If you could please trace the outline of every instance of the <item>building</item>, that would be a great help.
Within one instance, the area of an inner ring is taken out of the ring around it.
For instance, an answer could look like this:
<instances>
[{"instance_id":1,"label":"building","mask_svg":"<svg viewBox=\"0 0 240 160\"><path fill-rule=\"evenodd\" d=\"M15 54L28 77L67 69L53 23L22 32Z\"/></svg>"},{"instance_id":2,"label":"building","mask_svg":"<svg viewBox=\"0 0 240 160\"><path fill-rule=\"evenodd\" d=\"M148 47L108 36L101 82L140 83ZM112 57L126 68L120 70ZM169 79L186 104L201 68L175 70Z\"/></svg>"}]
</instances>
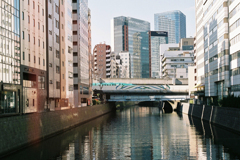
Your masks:
<instances>
[{"instance_id":1,"label":"building","mask_svg":"<svg viewBox=\"0 0 240 160\"><path fill-rule=\"evenodd\" d=\"M159 63L160 69L159 67L160 71L159 69L160 78L163 78L163 73L162 68L163 70L162 65L163 67L162 60L162 59L164 52L169 50L169 48L171 48L175 47L179 49L179 44L160 44L159 50L160 58L159 56L159 61L160 65Z\"/></svg>"},{"instance_id":2,"label":"building","mask_svg":"<svg viewBox=\"0 0 240 160\"><path fill-rule=\"evenodd\" d=\"M21 53L21 46L20 42L22 38L20 37L21 33L20 28L20 0L10 1L7 2L2 0L0 2L1 3L0 12L2 14L0 18L0 24L1 28L0 33L1 37L0 38L0 114L18 113L22 113L21 107L22 99L20 99L22 90L21 80L22 78L20 74L21 58L22 60ZM10 8L14 8L15 8L14 12L9 12ZM27 38L24 34L24 38Z\"/></svg>"},{"instance_id":3,"label":"building","mask_svg":"<svg viewBox=\"0 0 240 160\"><path fill-rule=\"evenodd\" d=\"M175 44L180 42L180 39L185 38L186 38L186 16L180 11L170 11L166 12L154 14L154 27L155 31L164 31L168 32L168 43L175 43Z\"/></svg>"},{"instance_id":4,"label":"building","mask_svg":"<svg viewBox=\"0 0 240 160\"><path fill-rule=\"evenodd\" d=\"M240 5L239 0L234 0L236 1L230 0L229 7L229 31L230 49L230 72L231 90L231 94L235 94L233 95L238 96L240 95L240 46L240 11L239 13Z\"/></svg>"},{"instance_id":5,"label":"building","mask_svg":"<svg viewBox=\"0 0 240 160\"><path fill-rule=\"evenodd\" d=\"M149 38L148 33L150 30L150 24L149 22L134 18L121 16L122 17L116 17L112 20L111 25L111 32L112 46L115 53L119 53L122 51L126 51L130 53L131 61L130 72L131 78L148 78L149 76Z\"/></svg>"},{"instance_id":6,"label":"building","mask_svg":"<svg viewBox=\"0 0 240 160\"><path fill-rule=\"evenodd\" d=\"M161 44L160 47L161 67L161 77L178 78L188 78L188 67L194 65L194 49L193 51L194 45L194 38L183 38L185 39L181 39L179 44ZM190 50L185 50L187 49L192 49Z\"/></svg>"},{"instance_id":7,"label":"building","mask_svg":"<svg viewBox=\"0 0 240 160\"><path fill-rule=\"evenodd\" d=\"M22 35L21 42L21 78L21 84L23 84L23 113L39 112L44 111L47 107L47 82L46 51L46 14L45 1L39 0L34 1L21 1L20 5L21 15L20 13L21 25L21 31Z\"/></svg>"},{"instance_id":8,"label":"building","mask_svg":"<svg viewBox=\"0 0 240 160\"><path fill-rule=\"evenodd\" d=\"M223 96L227 96L230 90L230 73L229 71L230 67L229 44L229 34L228 30L229 26L228 17L229 13L228 8L228 0L210 0L206 1L198 0L196 3L196 29L197 27L196 42L197 74L198 82L197 86L200 85L205 85L205 95L207 99L208 104L217 103L217 99L222 99Z\"/></svg>"},{"instance_id":9,"label":"building","mask_svg":"<svg viewBox=\"0 0 240 160\"><path fill-rule=\"evenodd\" d=\"M121 59L122 63L122 65L120 67L120 78L128 78L132 77L130 75L130 64L131 66L130 61L130 56L129 52L123 52L125 51L121 52L120 51L119 55Z\"/></svg>"},{"instance_id":10,"label":"building","mask_svg":"<svg viewBox=\"0 0 240 160\"><path fill-rule=\"evenodd\" d=\"M176 78L188 78L188 66L192 65L194 62L193 56L194 57L193 51L165 51L162 57L162 75L163 77Z\"/></svg>"},{"instance_id":11,"label":"building","mask_svg":"<svg viewBox=\"0 0 240 160\"><path fill-rule=\"evenodd\" d=\"M149 34L149 69L150 77L156 78L160 78L160 56L159 52L160 48L160 44L167 44L168 42L168 34L167 32L159 31L150 31Z\"/></svg>"},{"instance_id":12,"label":"building","mask_svg":"<svg viewBox=\"0 0 240 160\"><path fill-rule=\"evenodd\" d=\"M89 20L88 11L88 0L83 0L79 1L72 1L72 23L69 24L69 27L72 27L73 33L73 68L74 98L74 103L75 107L77 107L86 106L89 98L90 97L89 86L90 88L89 79L89 57L88 38L89 40L88 31L89 26L88 23L88 18Z\"/></svg>"},{"instance_id":13,"label":"building","mask_svg":"<svg viewBox=\"0 0 240 160\"><path fill-rule=\"evenodd\" d=\"M89 92L88 105L90 105L92 101L92 79L93 77L92 78L93 73L92 75L93 71L92 69L93 63L92 64L93 57L92 50L91 46L92 48L91 35L91 11L88 7L88 44L89 60L89 85L90 83Z\"/></svg>"},{"instance_id":14,"label":"building","mask_svg":"<svg viewBox=\"0 0 240 160\"><path fill-rule=\"evenodd\" d=\"M62 54L61 55L62 67L65 69L61 68L62 76L61 87L63 92L61 95L61 100L62 102L61 107L72 107L74 106L74 102L73 77L73 39L72 20L72 5L71 1L67 0L69 1L63 1L66 2L60 5L60 10L63 15L60 19L61 26L60 35L62 38L61 46L61 50ZM66 103L63 102L67 101L66 102Z\"/></svg>"},{"instance_id":15,"label":"building","mask_svg":"<svg viewBox=\"0 0 240 160\"><path fill-rule=\"evenodd\" d=\"M96 44L93 50L94 58L94 71L97 78L95 79L104 78L110 78L111 76L111 67L110 62L111 50L111 46L106 44Z\"/></svg>"},{"instance_id":16,"label":"building","mask_svg":"<svg viewBox=\"0 0 240 160\"><path fill-rule=\"evenodd\" d=\"M61 40L60 35L60 16L59 12L60 4L58 0L53 0L51 1L47 1L48 5L47 6L47 25L46 29L47 35L47 42L46 46L48 46L47 53L47 59L48 79L48 105L50 110L60 109L61 91L61 67L60 54L61 48L60 44Z\"/></svg>"}]
</instances>

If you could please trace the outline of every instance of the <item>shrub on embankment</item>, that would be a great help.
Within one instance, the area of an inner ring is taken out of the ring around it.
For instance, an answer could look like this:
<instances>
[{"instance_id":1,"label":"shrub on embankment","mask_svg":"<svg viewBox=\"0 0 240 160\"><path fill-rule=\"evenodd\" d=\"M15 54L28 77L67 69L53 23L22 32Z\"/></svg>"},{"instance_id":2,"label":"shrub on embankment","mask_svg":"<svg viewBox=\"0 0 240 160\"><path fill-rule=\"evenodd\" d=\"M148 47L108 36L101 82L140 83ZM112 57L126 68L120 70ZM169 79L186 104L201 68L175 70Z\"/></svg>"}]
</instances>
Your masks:
<instances>
[{"instance_id":1,"label":"shrub on embankment","mask_svg":"<svg viewBox=\"0 0 240 160\"><path fill-rule=\"evenodd\" d=\"M236 97L233 95L227 95L229 96L222 98L224 99L219 100L219 106L222 107L238 108L240 108L240 97Z\"/></svg>"}]
</instances>

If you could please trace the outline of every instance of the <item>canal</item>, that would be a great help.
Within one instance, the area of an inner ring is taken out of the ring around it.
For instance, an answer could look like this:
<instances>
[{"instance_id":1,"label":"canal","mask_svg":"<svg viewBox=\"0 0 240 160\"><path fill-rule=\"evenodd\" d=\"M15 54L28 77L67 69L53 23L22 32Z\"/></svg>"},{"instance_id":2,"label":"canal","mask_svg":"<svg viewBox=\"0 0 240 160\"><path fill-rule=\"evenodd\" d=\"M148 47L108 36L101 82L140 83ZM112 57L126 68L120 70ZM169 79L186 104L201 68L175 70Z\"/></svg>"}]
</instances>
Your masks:
<instances>
[{"instance_id":1,"label":"canal","mask_svg":"<svg viewBox=\"0 0 240 160\"><path fill-rule=\"evenodd\" d=\"M239 159L240 155L240 135L233 133L226 130L194 118L174 112L170 114L165 114L156 107L146 107L132 106L116 112L105 115L54 137L33 145L30 147L17 152L8 157L3 158L3 160L70 160L111 159L134 159L138 160L157 159L168 159L172 160L177 159L211 159L215 160L224 159Z\"/></svg>"}]
</instances>

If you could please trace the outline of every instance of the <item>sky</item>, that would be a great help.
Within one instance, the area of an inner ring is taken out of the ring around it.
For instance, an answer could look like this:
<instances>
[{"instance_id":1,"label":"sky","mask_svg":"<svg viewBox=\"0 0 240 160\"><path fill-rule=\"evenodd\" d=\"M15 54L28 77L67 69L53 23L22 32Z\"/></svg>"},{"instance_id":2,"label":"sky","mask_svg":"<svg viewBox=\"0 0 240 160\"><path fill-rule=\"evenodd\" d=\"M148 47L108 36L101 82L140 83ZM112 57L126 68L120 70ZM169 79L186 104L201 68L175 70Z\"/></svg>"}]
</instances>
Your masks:
<instances>
[{"instance_id":1,"label":"sky","mask_svg":"<svg viewBox=\"0 0 240 160\"><path fill-rule=\"evenodd\" d=\"M122 16L131 17L143 20L150 22L151 26L151 30L154 30L154 14L164 12L166 11L179 10L186 15L187 31L187 37L194 37L195 31L195 0L88 0L88 4L91 11L92 31L92 49L97 44L106 42L104 43L111 45L111 20L115 17Z\"/></svg>"}]
</instances>

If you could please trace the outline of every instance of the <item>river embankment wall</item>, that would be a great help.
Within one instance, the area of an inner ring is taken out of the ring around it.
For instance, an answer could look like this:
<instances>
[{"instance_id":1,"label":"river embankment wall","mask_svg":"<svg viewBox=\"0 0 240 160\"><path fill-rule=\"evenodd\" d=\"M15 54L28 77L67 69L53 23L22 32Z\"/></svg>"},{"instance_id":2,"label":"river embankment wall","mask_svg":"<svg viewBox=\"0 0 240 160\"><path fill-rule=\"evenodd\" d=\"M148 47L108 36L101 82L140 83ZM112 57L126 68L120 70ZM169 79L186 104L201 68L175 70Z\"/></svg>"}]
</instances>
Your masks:
<instances>
[{"instance_id":1,"label":"river embankment wall","mask_svg":"<svg viewBox=\"0 0 240 160\"><path fill-rule=\"evenodd\" d=\"M223 127L230 130L235 131L240 133L240 109L223 107L214 106L204 105L200 105L185 103L181 103L178 107L178 111L182 112L182 113L190 115L194 117L199 118L203 120Z\"/></svg>"},{"instance_id":2,"label":"river embankment wall","mask_svg":"<svg viewBox=\"0 0 240 160\"><path fill-rule=\"evenodd\" d=\"M108 113L115 110L114 104L102 104L99 105L63 110L49 112L37 113L0 118L0 157L8 154L17 150L28 146L55 135L63 132L76 126Z\"/></svg>"}]
</instances>

